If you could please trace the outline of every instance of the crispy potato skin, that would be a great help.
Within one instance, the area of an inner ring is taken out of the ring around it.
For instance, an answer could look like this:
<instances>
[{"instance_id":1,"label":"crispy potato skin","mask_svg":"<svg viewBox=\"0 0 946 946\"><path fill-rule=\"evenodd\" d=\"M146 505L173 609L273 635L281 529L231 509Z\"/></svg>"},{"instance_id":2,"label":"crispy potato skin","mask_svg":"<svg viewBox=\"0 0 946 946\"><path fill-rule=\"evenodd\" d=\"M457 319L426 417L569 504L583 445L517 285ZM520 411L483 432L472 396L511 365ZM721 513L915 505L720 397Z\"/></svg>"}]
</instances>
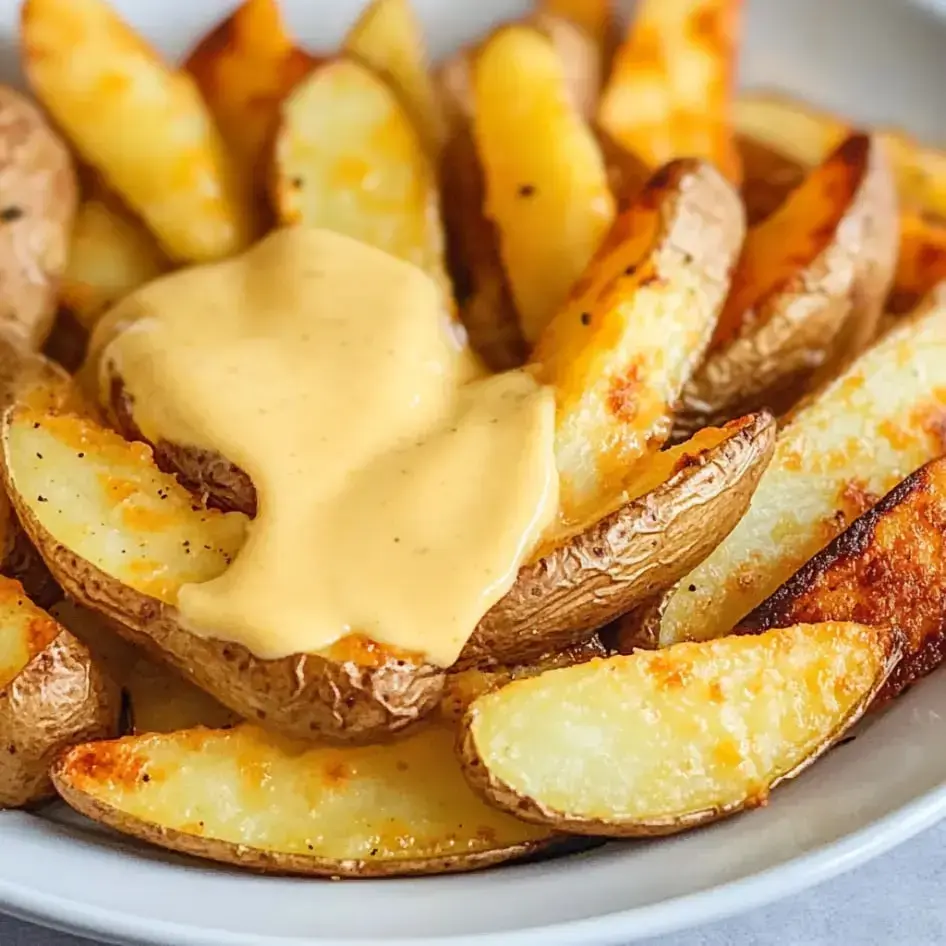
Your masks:
<instances>
[{"instance_id":1,"label":"crispy potato skin","mask_svg":"<svg viewBox=\"0 0 946 946\"><path fill-rule=\"evenodd\" d=\"M72 226L78 201L78 185L72 160L65 144L52 129L35 106L22 96L6 86L0 87L0 253L0 326L23 339L31 347L38 348L49 333L55 317L59 282L67 263Z\"/></svg>"},{"instance_id":2,"label":"crispy potato skin","mask_svg":"<svg viewBox=\"0 0 946 946\"><path fill-rule=\"evenodd\" d=\"M761 413L733 423L731 436L715 447L684 460L670 478L521 569L513 587L481 620L457 661L458 668L527 662L555 650L562 650L587 640L593 632L678 580L705 557L738 524L774 451L776 431L772 415Z\"/></svg>"},{"instance_id":3,"label":"crispy potato skin","mask_svg":"<svg viewBox=\"0 0 946 946\"><path fill-rule=\"evenodd\" d=\"M740 630L756 632L803 622L852 621L875 625L897 626L907 636L904 656L877 698L882 702L897 696L904 688L938 667L946 656L946 459L937 459L921 468L903 481L740 622Z\"/></svg>"},{"instance_id":4,"label":"crispy potato skin","mask_svg":"<svg viewBox=\"0 0 946 946\"><path fill-rule=\"evenodd\" d=\"M863 646L870 647L880 663L879 671L872 686L850 709L829 734L795 765L777 775L769 784L757 786L755 791L724 804L719 804L679 814L631 820L584 816L562 811L522 794L490 771L478 747L474 729L480 707L475 701L461 722L457 748L468 782L488 802L533 824L548 826L570 834L623 838L641 838L670 835L712 823L742 811L765 804L771 791L801 773L833 746L865 713L896 666L903 650L903 638L899 631L890 628L864 627L865 637ZM667 651L663 653L668 663L658 671L666 674L666 687L686 687L689 682L685 663L676 677ZM602 673L602 687L615 685ZM617 661L630 660L635 658L624 656L610 659ZM609 661L599 661L602 670L607 670Z\"/></svg>"},{"instance_id":5,"label":"crispy potato skin","mask_svg":"<svg viewBox=\"0 0 946 946\"><path fill-rule=\"evenodd\" d=\"M31 804L53 796L54 792L49 776L50 764L63 749L78 742L111 737L117 733L120 702L119 689L94 663L87 649L65 630L61 631L0 693L0 807L9 808Z\"/></svg>"},{"instance_id":6,"label":"crispy potato skin","mask_svg":"<svg viewBox=\"0 0 946 946\"><path fill-rule=\"evenodd\" d=\"M894 282L887 304L888 314L899 316L911 312L928 292L946 278L946 220L939 218L930 218L918 213L904 213L900 223L900 250Z\"/></svg>"},{"instance_id":7,"label":"crispy potato skin","mask_svg":"<svg viewBox=\"0 0 946 946\"><path fill-rule=\"evenodd\" d=\"M857 134L847 139L769 219L750 230L708 356L684 389L681 410L675 420L675 440L703 427L764 407L783 415L804 393L831 375L840 364L855 356L875 335L896 266L899 227L894 179L882 147L875 138Z\"/></svg>"}]
</instances>

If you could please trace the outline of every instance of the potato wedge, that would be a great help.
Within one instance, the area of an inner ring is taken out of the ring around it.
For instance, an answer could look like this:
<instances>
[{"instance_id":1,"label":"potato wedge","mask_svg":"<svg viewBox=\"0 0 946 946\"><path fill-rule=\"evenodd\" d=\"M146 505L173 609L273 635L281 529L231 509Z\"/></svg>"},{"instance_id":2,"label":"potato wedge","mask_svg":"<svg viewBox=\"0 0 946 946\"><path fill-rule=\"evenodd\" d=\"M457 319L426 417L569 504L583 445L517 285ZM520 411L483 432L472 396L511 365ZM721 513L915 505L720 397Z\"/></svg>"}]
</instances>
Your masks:
<instances>
[{"instance_id":1,"label":"potato wedge","mask_svg":"<svg viewBox=\"0 0 946 946\"><path fill-rule=\"evenodd\" d=\"M59 284L67 263L69 239L78 200L75 169L66 146L34 105L10 87L0 85L0 291L0 324L5 332L16 335L32 348L39 348L49 333L55 317Z\"/></svg>"},{"instance_id":2,"label":"potato wedge","mask_svg":"<svg viewBox=\"0 0 946 946\"><path fill-rule=\"evenodd\" d=\"M551 538L536 553L536 560L521 569L511 590L481 619L456 665L485 667L534 661L546 654L580 644L598 629L671 585L708 554L739 522L769 461L775 441L775 425L771 415L761 413L741 419L721 429L708 428L686 443L657 454L626 483L624 492L613 500L613 511Z\"/></svg>"},{"instance_id":3,"label":"potato wedge","mask_svg":"<svg viewBox=\"0 0 946 946\"><path fill-rule=\"evenodd\" d=\"M896 265L899 229L894 181L881 144L866 135L854 135L846 139L769 218L749 231L706 359L684 388L674 430L681 437L704 426L765 407L780 415L786 412L801 396L851 358L875 336Z\"/></svg>"},{"instance_id":4,"label":"potato wedge","mask_svg":"<svg viewBox=\"0 0 946 946\"><path fill-rule=\"evenodd\" d=\"M202 38L185 58L184 68L195 80L221 133L229 153L244 180L260 185L265 179L270 150L278 119L280 102L315 65L317 59L295 45L282 21L277 0L246 0Z\"/></svg>"},{"instance_id":5,"label":"potato wedge","mask_svg":"<svg viewBox=\"0 0 946 946\"><path fill-rule=\"evenodd\" d=\"M549 846L556 839L550 830L524 823L484 804L466 785L453 753L453 728L433 725L391 744L360 747L313 747L281 740L248 724L224 732L198 728L173 734L138 736L81 746L64 754L52 770L56 788L65 801L82 814L127 834L176 851L267 872L336 877L398 876L464 871L499 863Z\"/></svg>"},{"instance_id":6,"label":"potato wedge","mask_svg":"<svg viewBox=\"0 0 946 946\"><path fill-rule=\"evenodd\" d=\"M429 69L429 59L422 27L408 0L373 0L362 13L344 40L343 51L370 67L397 91L408 108L431 155L436 155L444 143L446 132L445 119Z\"/></svg>"},{"instance_id":7,"label":"potato wedge","mask_svg":"<svg viewBox=\"0 0 946 946\"><path fill-rule=\"evenodd\" d=\"M535 823L570 832L616 836L646 836L679 832L764 803L773 787L800 772L826 751L863 713L901 655L902 639L898 631L843 622L788 627L756 636L741 636L599 660L512 683L476 699L462 723L460 750L468 780L491 803Z\"/></svg>"},{"instance_id":8,"label":"potato wedge","mask_svg":"<svg viewBox=\"0 0 946 946\"><path fill-rule=\"evenodd\" d=\"M136 733L157 732L172 732L199 726L222 728L237 724L241 720L206 693L187 681L164 664L154 662L141 650L126 641L118 630L102 616L69 600L62 600L50 608L50 614L88 648L92 656L120 687L125 701L125 730Z\"/></svg>"},{"instance_id":9,"label":"potato wedge","mask_svg":"<svg viewBox=\"0 0 946 946\"><path fill-rule=\"evenodd\" d=\"M130 444L86 417L34 409L22 403L9 411L5 421L4 475L17 516L63 589L77 602L108 617L129 641L172 667L242 717L263 721L267 727L304 738L372 739L404 727L437 705L444 674L408 655L391 651L357 637L346 637L325 654L296 655L280 660L260 660L240 646L195 635L180 625L174 604L180 585L218 576L243 544L246 518L205 509L169 475L159 473L145 444Z\"/></svg>"},{"instance_id":10,"label":"potato wedge","mask_svg":"<svg viewBox=\"0 0 946 946\"><path fill-rule=\"evenodd\" d=\"M244 189L194 80L186 73L174 71L101 0L26 0L21 11L21 32L25 68L31 88L85 160L96 169L149 226L171 258L183 261L208 260L232 254L247 245L251 234L250 213Z\"/></svg>"},{"instance_id":11,"label":"potato wedge","mask_svg":"<svg viewBox=\"0 0 946 946\"><path fill-rule=\"evenodd\" d=\"M567 19L579 26L596 42L603 57L609 53L612 40L612 35L616 22L612 0L539 0L539 11Z\"/></svg>"},{"instance_id":12,"label":"potato wedge","mask_svg":"<svg viewBox=\"0 0 946 946\"><path fill-rule=\"evenodd\" d=\"M131 291L156 278L170 268L169 261L146 226L113 196L99 187L83 201L79 208L72 233L68 262L62 277L61 303L87 331L91 331L103 313Z\"/></svg>"},{"instance_id":13,"label":"potato wedge","mask_svg":"<svg viewBox=\"0 0 946 946\"><path fill-rule=\"evenodd\" d=\"M678 157L697 157L715 164L734 184L741 178L740 160L734 142L731 112L742 4L741 0L644 0L639 4L625 39L616 54L613 70L602 96L597 121L610 137L654 169Z\"/></svg>"},{"instance_id":14,"label":"potato wedge","mask_svg":"<svg viewBox=\"0 0 946 946\"><path fill-rule=\"evenodd\" d=\"M938 667L946 655L946 460L940 457L911 474L739 623L741 629L761 631L803 622L856 620L878 626L896 626L905 636L904 656L877 697L880 702L894 697L906 687Z\"/></svg>"},{"instance_id":15,"label":"potato wedge","mask_svg":"<svg viewBox=\"0 0 946 946\"><path fill-rule=\"evenodd\" d=\"M0 577L0 747L0 808L22 807L51 797L54 793L49 777L50 765L61 750L76 743L111 737L117 733L120 704L119 691L78 640L26 597L21 585L15 580Z\"/></svg>"},{"instance_id":16,"label":"potato wedge","mask_svg":"<svg viewBox=\"0 0 946 946\"><path fill-rule=\"evenodd\" d=\"M735 192L717 172L702 162L686 160L671 163L656 174L628 210L624 211L538 342L532 357L541 379L557 388L556 455L564 516L581 519L583 510L599 508L611 493L619 491L632 466L669 437L675 404L688 379L703 357L729 286L729 273L737 257L744 233L742 207Z\"/></svg>"},{"instance_id":17,"label":"potato wedge","mask_svg":"<svg viewBox=\"0 0 946 946\"><path fill-rule=\"evenodd\" d=\"M901 216L899 254L893 287L887 302L887 313L898 316L911 311L932 289L946 278L946 221L926 217L916 213L906 213Z\"/></svg>"},{"instance_id":18,"label":"potato wedge","mask_svg":"<svg viewBox=\"0 0 946 946\"><path fill-rule=\"evenodd\" d=\"M663 610L659 635L661 646L689 639L710 639L724 634L905 476L946 450L946 296L930 300L917 315L893 329L793 416L779 434L775 454L754 495L748 512L724 542L701 564L680 581Z\"/></svg>"},{"instance_id":19,"label":"potato wedge","mask_svg":"<svg viewBox=\"0 0 946 946\"><path fill-rule=\"evenodd\" d=\"M778 209L793 190L802 184L810 167L791 158L765 143L743 135L737 135L736 142L743 170L743 177L741 190L746 209L747 221L750 227L760 223Z\"/></svg>"},{"instance_id":20,"label":"potato wedge","mask_svg":"<svg viewBox=\"0 0 946 946\"><path fill-rule=\"evenodd\" d=\"M527 343L536 340L590 260L613 220L614 206L600 149L569 95L564 68L552 42L532 27L506 26L492 35L477 55L473 68L474 138L486 181L486 213L497 225L501 255ZM524 143L523 147L509 148L512 139Z\"/></svg>"},{"instance_id":21,"label":"potato wedge","mask_svg":"<svg viewBox=\"0 0 946 946\"><path fill-rule=\"evenodd\" d=\"M444 260L444 241L435 171L409 117L393 91L370 70L351 59L336 59L317 67L283 102L276 142L272 198L280 224L300 223L343 233L417 265L450 293Z\"/></svg>"}]
</instances>

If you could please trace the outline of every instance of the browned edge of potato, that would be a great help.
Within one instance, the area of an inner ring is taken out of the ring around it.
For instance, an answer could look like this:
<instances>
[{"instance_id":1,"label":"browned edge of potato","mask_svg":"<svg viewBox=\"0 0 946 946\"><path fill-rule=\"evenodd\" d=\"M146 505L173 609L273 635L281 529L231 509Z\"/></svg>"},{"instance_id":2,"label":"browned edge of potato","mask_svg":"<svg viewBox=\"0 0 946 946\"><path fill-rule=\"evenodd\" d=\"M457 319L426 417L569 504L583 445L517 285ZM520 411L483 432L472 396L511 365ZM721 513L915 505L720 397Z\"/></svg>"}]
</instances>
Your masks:
<instances>
[{"instance_id":1,"label":"browned edge of potato","mask_svg":"<svg viewBox=\"0 0 946 946\"><path fill-rule=\"evenodd\" d=\"M117 733L120 707L119 689L95 661L83 644L27 598L20 583L0 577L0 672L3 678L0 688L0 807L8 808L34 804L54 795L48 769L60 751L75 743L111 737Z\"/></svg>"},{"instance_id":2,"label":"browned edge of potato","mask_svg":"<svg viewBox=\"0 0 946 946\"><path fill-rule=\"evenodd\" d=\"M780 415L874 338L896 266L899 228L895 184L881 143L866 135L848 137L770 217L749 231L706 359L683 390L681 410L675 419L675 437L763 406Z\"/></svg>"},{"instance_id":3,"label":"browned edge of potato","mask_svg":"<svg viewBox=\"0 0 946 946\"><path fill-rule=\"evenodd\" d=\"M127 834L175 851L269 873L354 878L435 874L479 869L544 850L564 842L556 832L522 822L483 803L466 784L454 753L454 728L436 722L398 740L380 745L339 747L300 745L244 725L225 731L200 728L162 735L146 735L81 746L62 755L51 772L58 792L78 812ZM267 792L259 793L259 772L269 775Z\"/></svg>"},{"instance_id":4,"label":"browned edge of potato","mask_svg":"<svg viewBox=\"0 0 946 946\"><path fill-rule=\"evenodd\" d=\"M508 684L475 700L462 723L458 747L469 783L491 803L526 820L567 832L620 837L640 837L676 833L764 804L773 788L809 766L844 734L866 710L902 654L902 635L895 629L832 622L779 629L753 636L738 636L597 660Z\"/></svg>"},{"instance_id":5,"label":"browned edge of potato","mask_svg":"<svg viewBox=\"0 0 946 946\"><path fill-rule=\"evenodd\" d=\"M739 629L755 632L802 622L850 621L898 627L905 635L905 654L878 697L881 702L894 697L906 687L938 667L946 657L946 458L937 459L911 474L740 622Z\"/></svg>"},{"instance_id":6,"label":"browned edge of potato","mask_svg":"<svg viewBox=\"0 0 946 946\"><path fill-rule=\"evenodd\" d=\"M763 412L735 421L721 430L707 430L689 442L654 456L619 508L522 568L513 587L482 619L461 654L458 666L518 663L583 642L592 633L647 598L669 587L720 543L739 522L773 453L776 434L774 418Z\"/></svg>"}]
</instances>

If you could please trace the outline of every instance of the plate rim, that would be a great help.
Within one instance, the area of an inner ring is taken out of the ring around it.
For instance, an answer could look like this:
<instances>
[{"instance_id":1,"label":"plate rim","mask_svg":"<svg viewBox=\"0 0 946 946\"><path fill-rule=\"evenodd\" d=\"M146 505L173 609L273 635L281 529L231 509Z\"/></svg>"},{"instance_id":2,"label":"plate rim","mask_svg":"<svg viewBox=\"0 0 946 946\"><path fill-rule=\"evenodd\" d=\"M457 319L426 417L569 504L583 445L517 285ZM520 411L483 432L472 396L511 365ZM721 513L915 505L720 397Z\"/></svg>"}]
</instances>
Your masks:
<instances>
[{"instance_id":1,"label":"plate rim","mask_svg":"<svg viewBox=\"0 0 946 946\"><path fill-rule=\"evenodd\" d=\"M384 946L618 946L703 925L754 910L816 886L853 869L897 847L946 818L946 779L899 807L844 836L746 877L647 905L593 917L514 930L452 936L412 937L383 940ZM179 946L379 946L377 939L344 939L307 936L273 936L266 934L243 934L220 929L146 919L49 894L5 880L0 880L0 912L47 929L88 937L93 936L121 946L167 946L171 941Z\"/></svg>"}]
</instances>

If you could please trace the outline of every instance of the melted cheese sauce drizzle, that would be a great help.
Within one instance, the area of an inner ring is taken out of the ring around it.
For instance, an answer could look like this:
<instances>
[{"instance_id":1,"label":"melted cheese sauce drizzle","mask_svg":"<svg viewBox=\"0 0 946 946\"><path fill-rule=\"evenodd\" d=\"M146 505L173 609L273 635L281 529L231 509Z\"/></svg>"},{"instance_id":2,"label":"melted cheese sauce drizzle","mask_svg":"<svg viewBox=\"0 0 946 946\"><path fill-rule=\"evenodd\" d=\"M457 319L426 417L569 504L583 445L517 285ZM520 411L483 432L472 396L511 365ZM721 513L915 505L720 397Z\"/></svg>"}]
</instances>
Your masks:
<instances>
[{"instance_id":1,"label":"melted cheese sauce drizzle","mask_svg":"<svg viewBox=\"0 0 946 946\"><path fill-rule=\"evenodd\" d=\"M298 227L276 232L237 259L176 273L142 288L120 304L101 324L100 377L104 386L116 368L134 402L135 419L145 436L217 451L249 473L258 493L258 514L236 562L218 579L181 589L178 604L183 620L197 633L242 643L262 659L317 652L354 632L449 667L483 615L508 589L557 511L558 483L554 462L554 394L523 371L482 378L452 329L438 288L422 271L344 236Z\"/></svg>"}]
</instances>

